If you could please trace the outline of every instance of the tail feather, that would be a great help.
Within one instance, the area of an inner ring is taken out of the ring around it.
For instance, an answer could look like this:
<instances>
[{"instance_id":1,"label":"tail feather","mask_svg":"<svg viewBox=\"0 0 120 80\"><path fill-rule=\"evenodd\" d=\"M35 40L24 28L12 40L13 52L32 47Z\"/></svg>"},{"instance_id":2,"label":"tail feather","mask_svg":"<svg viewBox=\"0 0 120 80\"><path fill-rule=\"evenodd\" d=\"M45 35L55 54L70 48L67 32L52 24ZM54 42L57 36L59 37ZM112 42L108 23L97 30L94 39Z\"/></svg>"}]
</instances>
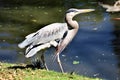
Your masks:
<instances>
[{"instance_id":1,"label":"tail feather","mask_svg":"<svg viewBox=\"0 0 120 80\"><path fill-rule=\"evenodd\" d=\"M28 44L27 44L24 42L21 43L17 45L19 46L17 47L21 48L25 48Z\"/></svg>"},{"instance_id":2,"label":"tail feather","mask_svg":"<svg viewBox=\"0 0 120 80\"><path fill-rule=\"evenodd\" d=\"M24 41L19 44L18 45L19 48L24 48L32 43L32 40L29 40L29 42L26 38Z\"/></svg>"}]
</instances>

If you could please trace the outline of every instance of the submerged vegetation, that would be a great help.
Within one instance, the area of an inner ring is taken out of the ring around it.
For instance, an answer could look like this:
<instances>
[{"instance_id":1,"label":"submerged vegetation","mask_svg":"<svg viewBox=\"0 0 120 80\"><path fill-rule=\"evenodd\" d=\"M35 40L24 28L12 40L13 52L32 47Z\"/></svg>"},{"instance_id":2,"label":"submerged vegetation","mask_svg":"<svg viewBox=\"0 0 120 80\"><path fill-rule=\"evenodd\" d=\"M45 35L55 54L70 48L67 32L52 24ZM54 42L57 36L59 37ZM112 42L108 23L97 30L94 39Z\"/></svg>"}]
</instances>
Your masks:
<instances>
[{"instance_id":1,"label":"submerged vegetation","mask_svg":"<svg viewBox=\"0 0 120 80\"><path fill-rule=\"evenodd\" d=\"M48 71L39 69L35 69L28 67L24 64L19 64L21 65L16 64L4 63L0 63L0 80L100 80L102 79L94 78L90 78L82 76L76 75L77 74L72 74L64 73L64 74L52 71Z\"/></svg>"}]
</instances>

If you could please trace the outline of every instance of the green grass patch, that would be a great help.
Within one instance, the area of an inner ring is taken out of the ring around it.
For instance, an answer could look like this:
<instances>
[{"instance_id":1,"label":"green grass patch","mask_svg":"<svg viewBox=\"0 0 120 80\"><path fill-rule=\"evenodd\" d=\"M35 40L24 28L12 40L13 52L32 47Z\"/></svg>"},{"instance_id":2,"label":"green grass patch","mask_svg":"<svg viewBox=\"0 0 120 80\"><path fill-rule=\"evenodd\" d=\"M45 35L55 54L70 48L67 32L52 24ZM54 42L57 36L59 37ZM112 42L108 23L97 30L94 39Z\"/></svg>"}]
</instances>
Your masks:
<instances>
[{"instance_id":1,"label":"green grass patch","mask_svg":"<svg viewBox=\"0 0 120 80\"><path fill-rule=\"evenodd\" d=\"M25 64L18 64L20 65L16 64L4 63L0 63L0 80L102 80L98 78L90 78L83 76L82 76L75 74L71 74L65 73L63 74L58 72L52 71L47 71L43 69L44 70L39 69L35 69L28 67L27 68Z\"/></svg>"}]
</instances>

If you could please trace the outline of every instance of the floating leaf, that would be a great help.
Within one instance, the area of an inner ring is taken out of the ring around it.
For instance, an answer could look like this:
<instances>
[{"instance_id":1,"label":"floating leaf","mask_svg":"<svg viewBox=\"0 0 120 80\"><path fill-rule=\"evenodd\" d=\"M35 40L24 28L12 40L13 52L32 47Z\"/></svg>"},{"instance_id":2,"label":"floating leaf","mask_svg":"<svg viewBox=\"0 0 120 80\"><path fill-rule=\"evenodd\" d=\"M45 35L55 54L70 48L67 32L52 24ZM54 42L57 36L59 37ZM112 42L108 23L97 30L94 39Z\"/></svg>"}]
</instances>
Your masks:
<instances>
[{"instance_id":1,"label":"floating leaf","mask_svg":"<svg viewBox=\"0 0 120 80\"><path fill-rule=\"evenodd\" d=\"M73 63L74 65L79 64L79 61L73 61Z\"/></svg>"}]
</instances>

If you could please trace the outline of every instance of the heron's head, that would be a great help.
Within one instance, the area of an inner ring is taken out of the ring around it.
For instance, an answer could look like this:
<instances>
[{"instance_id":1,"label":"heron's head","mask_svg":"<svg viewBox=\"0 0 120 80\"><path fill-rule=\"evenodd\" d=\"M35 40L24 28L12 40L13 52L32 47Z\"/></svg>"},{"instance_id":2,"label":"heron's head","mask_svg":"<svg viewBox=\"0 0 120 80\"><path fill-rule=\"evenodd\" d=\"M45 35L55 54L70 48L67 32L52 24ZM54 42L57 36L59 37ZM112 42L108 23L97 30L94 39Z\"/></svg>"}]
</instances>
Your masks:
<instances>
[{"instance_id":1,"label":"heron's head","mask_svg":"<svg viewBox=\"0 0 120 80\"><path fill-rule=\"evenodd\" d=\"M80 14L81 13L85 13L90 12L96 10L94 9L78 9L72 8L66 11L66 15L73 17L76 15Z\"/></svg>"}]
</instances>

